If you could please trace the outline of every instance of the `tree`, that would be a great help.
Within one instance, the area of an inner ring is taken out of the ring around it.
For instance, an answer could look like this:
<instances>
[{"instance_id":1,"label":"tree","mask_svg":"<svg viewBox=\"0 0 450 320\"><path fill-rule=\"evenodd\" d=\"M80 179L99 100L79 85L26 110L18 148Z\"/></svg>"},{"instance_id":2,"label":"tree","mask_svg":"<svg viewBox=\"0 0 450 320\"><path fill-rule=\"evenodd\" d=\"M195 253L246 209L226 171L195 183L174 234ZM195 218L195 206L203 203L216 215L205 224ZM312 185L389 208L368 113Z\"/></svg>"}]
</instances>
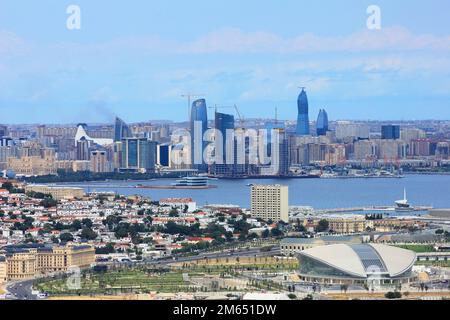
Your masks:
<instances>
[{"instance_id":1,"label":"tree","mask_svg":"<svg viewBox=\"0 0 450 320\"><path fill-rule=\"evenodd\" d=\"M85 219L82 219L81 224L82 222L83 226L90 228L92 228L93 223L91 219L87 218L83 218Z\"/></svg>"},{"instance_id":2,"label":"tree","mask_svg":"<svg viewBox=\"0 0 450 320\"><path fill-rule=\"evenodd\" d=\"M69 242L74 240L73 235L71 233L67 232L60 234L60 241L65 242Z\"/></svg>"},{"instance_id":3,"label":"tree","mask_svg":"<svg viewBox=\"0 0 450 320\"><path fill-rule=\"evenodd\" d=\"M13 188L14 188L11 182L5 182L3 183L2 184L2 188L3 188L9 191L10 193Z\"/></svg>"},{"instance_id":4,"label":"tree","mask_svg":"<svg viewBox=\"0 0 450 320\"><path fill-rule=\"evenodd\" d=\"M115 251L114 247L112 243L107 243L105 247L99 247L95 249L95 253L98 254L107 254L114 253Z\"/></svg>"},{"instance_id":5,"label":"tree","mask_svg":"<svg viewBox=\"0 0 450 320\"><path fill-rule=\"evenodd\" d=\"M274 237L279 237L283 235L283 232L277 228L273 228L272 230L271 228L271 235Z\"/></svg>"},{"instance_id":6,"label":"tree","mask_svg":"<svg viewBox=\"0 0 450 320\"><path fill-rule=\"evenodd\" d=\"M74 220L71 225L70 229L75 230L73 231L77 231L81 229L82 229L82 223L78 220Z\"/></svg>"},{"instance_id":7,"label":"tree","mask_svg":"<svg viewBox=\"0 0 450 320\"><path fill-rule=\"evenodd\" d=\"M85 227L82 229L81 236L83 239L92 240L96 239L98 237L97 233L90 228L89 227Z\"/></svg>"},{"instance_id":8,"label":"tree","mask_svg":"<svg viewBox=\"0 0 450 320\"><path fill-rule=\"evenodd\" d=\"M172 208L169 213L169 217L177 217L179 216L178 211L176 208Z\"/></svg>"},{"instance_id":9,"label":"tree","mask_svg":"<svg viewBox=\"0 0 450 320\"><path fill-rule=\"evenodd\" d=\"M57 201L54 199L50 198L46 198L42 200L40 204L45 208L49 208L57 206Z\"/></svg>"},{"instance_id":10,"label":"tree","mask_svg":"<svg viewBox=\"0 0 450 320\"><path fill-rule=\"evenodd\" d=\"M305 232L307 231L305 226L302 224L298 224L297 227L297 231L300 232Z\"/></svg>"},{"instance_id":11,"label":"tree","mask_svg":"<svg viewBox=\"0 0 450 320\"><path fill-rule=\"evenodd\" d=\"M386 298L389 299L399 299L403 296L402 295L400 292L396 291L394 292L387 292L385 295Z\"/></svg>"},{"instance_id":12,"label":"tree","mask_svg":"<svg viewBox=\"0 0 450 320\"><path fill-rule=\"evenodd\" d=\"M319 221L317 226L316 227L316 232L325 232L329 230L329 222L325 219L323 219Z\"/></svg>"}]
</instances>

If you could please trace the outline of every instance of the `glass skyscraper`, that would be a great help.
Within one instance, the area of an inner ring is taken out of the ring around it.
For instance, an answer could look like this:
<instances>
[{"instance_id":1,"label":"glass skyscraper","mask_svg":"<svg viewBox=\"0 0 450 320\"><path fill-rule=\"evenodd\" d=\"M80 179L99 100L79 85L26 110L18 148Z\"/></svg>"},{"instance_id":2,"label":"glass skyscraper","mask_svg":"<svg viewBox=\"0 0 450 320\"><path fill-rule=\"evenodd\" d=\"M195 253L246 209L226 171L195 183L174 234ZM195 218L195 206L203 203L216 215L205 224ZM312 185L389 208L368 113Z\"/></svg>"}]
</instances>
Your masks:
<instances>
[{"instance_id":1,"label":"glass skyscraper","mask_svg":"<svg viewBox=\"0 0 450 320\"><path fill-rule=\"evenodd\" d=\"M229 152L227 152L227 150L231 152L234 148L234 140L230 141L227 141L227 130L234 130L235 125L234 120L234 116L232 115L221 113L216 112L215 115L215 128L221 133L223 140L223 146L222 151L223 163L226 163L226 157Z\"/></svg>"},{"instance_id":2,"label":"glass skyscraper","mask_svg":"<svg viewBox=\"0 0 450 320\"><path fill-rule=\"evenodd\" d=\"M327 132L329 129L328 119L328 115L325 109L320 109L319 114L317 120L316 127L317 135L320 136L325 136Z\"/></svg>"},{"instance_id":3,"label":"glass skyscraper","mask_svg":"<svg viewBox=\"0 0 450 320\"><path fill-rule=\"evenodd\" d=\"M296 134L299 136L310 135L309 118L309 111L307 95L303 87L302 90L298 97L297 103L298 107L298 114L297 123Z\"/></svg>"},{"instance_id":4,"label":"glass skyscraper","mask_svg":"<svg viewBox=\"0 0 450 320\"><path fill-rule=\"evenodd\" d=\"M191 144L191 162L193 168L203 172L207 172L207 166L203 158L203 153L205 149L206 145L203 140L203 136L206 131L208 127L207 112L207 108L205 99L197 99L192 104L190 124Z\"/></svg>"},{"instance_id":5,"label":"glass skyscraper","mask_svg":"<svg viewBox=\"0 0 450 320\"><path fill-rule=\"evenodd\" d=\"M132 137L131 131L128 125L121 119L117 117L116 117L115 121L114 134L114 141L117 142L123 140L121 139Z\"/></svg>"}]
</instances>

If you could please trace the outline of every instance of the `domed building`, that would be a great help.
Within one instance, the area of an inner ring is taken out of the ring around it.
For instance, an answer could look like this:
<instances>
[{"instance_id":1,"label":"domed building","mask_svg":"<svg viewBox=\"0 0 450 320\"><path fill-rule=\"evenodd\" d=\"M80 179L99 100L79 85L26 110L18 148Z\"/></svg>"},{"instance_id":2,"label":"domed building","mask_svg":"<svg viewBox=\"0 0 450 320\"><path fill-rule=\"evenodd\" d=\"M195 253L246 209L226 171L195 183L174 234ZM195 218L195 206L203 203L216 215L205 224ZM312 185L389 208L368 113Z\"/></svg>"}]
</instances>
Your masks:
<instances>
[{"instance_id":1,"label":"domed building","mask_svg":"<svg viewBox=\"0 0 450 320\"><path fill-rule=\"evenodd\" d=\"M395 284L408 283L416 280L416 276L411 269L416 261L416 254L412 251L390 246L378 244L335 244L325 246L315 247L298 253L298 257L300 266L299 273L299 277L304 281L316 283L327 284L368 285L390 285Z\"/></svg>"}]
</instances>

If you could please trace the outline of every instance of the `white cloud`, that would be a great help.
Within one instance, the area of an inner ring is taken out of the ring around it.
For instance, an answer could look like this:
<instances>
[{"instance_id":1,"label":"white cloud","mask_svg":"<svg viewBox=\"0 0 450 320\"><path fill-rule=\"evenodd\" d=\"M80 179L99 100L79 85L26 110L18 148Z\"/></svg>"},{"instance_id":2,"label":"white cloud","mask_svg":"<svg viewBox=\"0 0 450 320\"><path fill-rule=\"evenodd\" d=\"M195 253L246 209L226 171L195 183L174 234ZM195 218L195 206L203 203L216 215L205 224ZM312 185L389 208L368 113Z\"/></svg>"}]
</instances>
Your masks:
<instances>
[{"instance_id":1,"label":"white cloud","mask_svg":"<svg viewBox=\"0 0 450 320\"><path fill-rule=\"evenodd\" d=\"M292 38L283 38L273 33L265 32L247 32L234 28L226 28L212 32L190 43L179 46L179 52L184 53L278 53L300 53L323 52L361 52L384 50L431 50L435 51L450 50L450 36L439 36L423 34L419 35L413 34L404 27L390 27L375 31L365 30L344 36L330 37L318 36L310 33L302 34Z\"/></svg>"},{"instance_id":2,"label":"white cloud","mask_svg":"<svg viewBox=\"0 0 450 320\"><path fill-rule=\"evenodd\" d=\"M25 41L13 33L8 31L0 30L0 56L7 56L11 55L20 54L24 52L24 51L27 47Z\"/></svg>"}]
</instances>

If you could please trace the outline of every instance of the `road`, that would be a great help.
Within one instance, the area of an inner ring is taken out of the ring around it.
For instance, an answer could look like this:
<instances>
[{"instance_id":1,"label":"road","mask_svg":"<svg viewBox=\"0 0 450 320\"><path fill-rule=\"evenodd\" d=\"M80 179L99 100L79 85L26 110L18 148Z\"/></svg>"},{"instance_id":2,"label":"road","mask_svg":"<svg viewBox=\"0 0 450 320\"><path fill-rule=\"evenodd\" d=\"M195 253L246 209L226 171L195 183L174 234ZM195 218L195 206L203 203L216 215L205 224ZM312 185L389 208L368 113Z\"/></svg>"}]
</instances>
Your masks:
<instances>
[{"instance_id":1,"label":"road","mask_svg":"<svg viewBox=\"0 0 450 320\"><path fill-rule=\"evenodd\" d=\"M27 281L16 282L11 284L7 286L6 290L10 294L12 299L25 300L36 300L37 296L33 295L32 292L32 285L34 281L35 280L25 280Z\"/></svg>"}]
</instances>

